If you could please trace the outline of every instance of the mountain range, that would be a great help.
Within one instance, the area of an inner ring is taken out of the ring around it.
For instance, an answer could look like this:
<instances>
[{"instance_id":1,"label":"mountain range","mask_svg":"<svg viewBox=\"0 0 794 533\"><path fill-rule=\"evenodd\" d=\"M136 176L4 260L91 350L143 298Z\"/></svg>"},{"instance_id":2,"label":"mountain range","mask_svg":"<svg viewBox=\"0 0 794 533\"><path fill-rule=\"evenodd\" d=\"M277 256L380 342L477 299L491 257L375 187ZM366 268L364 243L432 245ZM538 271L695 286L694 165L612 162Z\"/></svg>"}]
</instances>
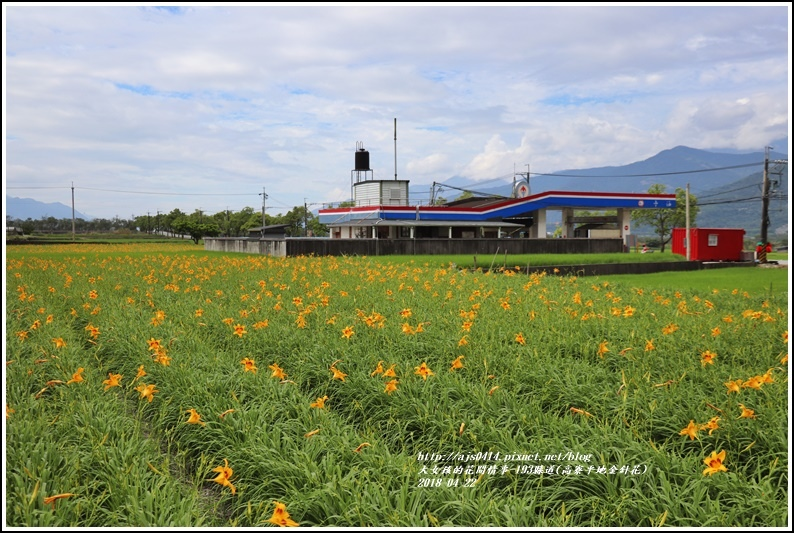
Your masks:
<instances>
[{"instance_id":1,"label":"mountain range","mask_svg":"<svg viewBox=\"0 0 794 533\"><path fill-rule=\"evenodd\" d=\"M45 219L51 217L59 219L72 219L72 208L59 202L51 203L45 203L29 198L24 198L10 197L6 196L6 218L25 220L29 218L33 220ZM93 217L74 211L74 218L81 218L87 221L93 220Z\"/></svg>"}]
</instances>

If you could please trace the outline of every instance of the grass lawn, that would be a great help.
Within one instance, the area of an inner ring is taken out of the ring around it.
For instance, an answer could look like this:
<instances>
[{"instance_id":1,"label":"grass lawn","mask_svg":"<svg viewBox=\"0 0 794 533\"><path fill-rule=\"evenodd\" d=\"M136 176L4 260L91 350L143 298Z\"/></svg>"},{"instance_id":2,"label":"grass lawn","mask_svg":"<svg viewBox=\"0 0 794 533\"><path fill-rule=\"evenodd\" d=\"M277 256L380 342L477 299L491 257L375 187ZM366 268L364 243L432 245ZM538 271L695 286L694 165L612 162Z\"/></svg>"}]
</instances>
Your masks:
<instances>
[{"instance_id":1,"label":"grass lawn","mask_svg":"<svg viewBox=\"0 0 794 533\"><path fill-rule=\"evenodd\" d=\"M745 291L757 295L761 294L768 295L788 291L788 268L763 268L737 267L689 272L663 272L648 274L633 274L606 276L601 278L620 284L626 284L634 287L696 290L700 291L729 290L737 289L741 292Z\"/></svg>"},{"instance_id":2,"label":"grass lawn","mask_svg":"<svg viewBox=\"0 0 794 533\"><path fill-rule=\"evenodd\" d=\"M639 253L572 254L506 254L502 253L482 255L427 255L383 256L369 258L381 263L398 264L414 264L418 266L446 266L453 264L460 268L471 268L510 267L519 266L524 268L528 265L533 266L628 263L644 262L668 262L685 261L684 257L668 251L664 253L643 254Z\"/></svg>"}]
</instances>

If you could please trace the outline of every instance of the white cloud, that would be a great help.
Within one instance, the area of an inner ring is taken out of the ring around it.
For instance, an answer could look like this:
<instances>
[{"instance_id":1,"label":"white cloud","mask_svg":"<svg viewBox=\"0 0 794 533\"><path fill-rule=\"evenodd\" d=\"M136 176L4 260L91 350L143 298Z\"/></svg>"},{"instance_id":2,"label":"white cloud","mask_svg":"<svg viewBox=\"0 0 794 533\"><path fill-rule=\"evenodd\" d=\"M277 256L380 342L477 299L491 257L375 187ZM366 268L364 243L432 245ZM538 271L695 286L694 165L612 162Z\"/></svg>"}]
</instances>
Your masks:
<instances>
[{"instance_id":1,"label":"white cloud","mask_svg":"<svg viewBox=\"0 0 794 533\"><path fill-rule=\"evenodd\" d=\"M419 185L463 175L481 180L510 175L530 163L538 171L631 163L677 145L754 150L789 135L789 6L690 6L478 5L190 6L173 10L129 5L67 7L3 4L7 46L4 77L6 186L53 186L59 189L13 190L14 195L30 194L45 202L62 201L72 180L79 187L82 211L93 216L124 215L127 211L259 208L263 186L273 193L274 207L347 198L355 143L361 140L369 151L376 177L388 179L394 175L393 118L398 118L397 174ZM116 193L122 189L169 195Z\"/></svg>"}]
</instances>

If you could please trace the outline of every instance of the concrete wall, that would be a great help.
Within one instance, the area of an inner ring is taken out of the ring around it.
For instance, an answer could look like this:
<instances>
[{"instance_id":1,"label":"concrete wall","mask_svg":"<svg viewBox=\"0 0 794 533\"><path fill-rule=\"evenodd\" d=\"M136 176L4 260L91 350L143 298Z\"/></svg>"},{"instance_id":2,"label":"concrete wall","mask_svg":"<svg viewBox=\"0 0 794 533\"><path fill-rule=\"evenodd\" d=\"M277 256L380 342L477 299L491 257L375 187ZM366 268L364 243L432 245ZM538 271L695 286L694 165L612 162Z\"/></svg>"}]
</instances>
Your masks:
<instances>
[{"instance_id":1,"label":"concrete wall","mask_svg":"<svg viewBox=\"0 0 794 533\"><path fill-rule=\"evenodd\" d=\"M744 266L749 267L755 266L754 262L736 263L729 262L719 263L706 263L699 261L678 261L674 262L630 263L575 265L564 265L522 268L523 273L539 273L544 271L548 274L586 276L601 276L619 274L642 274L659 272L690 271L719 268Z\"/></svg>"},{"instance_id":2,"label":"concrete wall","mask_svg":"<svg viewBox=\"0 0 794 533\"><path fill-rule=\"evenodd\" d=\"M204 244L205 250L210 251L229 252L233 252L274 256L279 257L283 257L287 255L287 240L268 240L237 238L204 238Z\"/></svg>"},{"instance_id":3,"label":"concrete wall","mask_svg":"<svg viewBox=\"0 0 794 533\"><path fill-rule=\"evenodd\" d=\"M619 239L405 239L352 239L298 238L282 240L261 240L226 238L204 238L205 249L209 251L235 252L281 256L313 255L318 256L363 255L371 256L390 255L468 255L521 254L607 253L623 252L623 242Z\"/></svg>"}]
</instances>

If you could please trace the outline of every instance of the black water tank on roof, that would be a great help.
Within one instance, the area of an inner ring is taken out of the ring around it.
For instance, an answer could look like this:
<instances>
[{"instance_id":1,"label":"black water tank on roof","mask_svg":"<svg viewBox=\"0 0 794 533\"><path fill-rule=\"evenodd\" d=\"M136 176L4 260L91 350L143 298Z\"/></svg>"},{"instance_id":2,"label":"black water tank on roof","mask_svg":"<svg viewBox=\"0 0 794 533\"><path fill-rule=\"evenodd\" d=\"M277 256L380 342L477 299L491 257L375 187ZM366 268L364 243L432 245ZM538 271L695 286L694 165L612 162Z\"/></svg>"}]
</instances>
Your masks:
<instances>
[{"instance_id":1,"label":"black water tank on roof","mask_svg":"<svg viewBox=\"0 0 794 533\"><path fill-rule=\"evenodd\" d=\"M370 170L369 165L369 152L361 148L355 153L355 170L359 171Z\"/></svg>"}]
</instances>

